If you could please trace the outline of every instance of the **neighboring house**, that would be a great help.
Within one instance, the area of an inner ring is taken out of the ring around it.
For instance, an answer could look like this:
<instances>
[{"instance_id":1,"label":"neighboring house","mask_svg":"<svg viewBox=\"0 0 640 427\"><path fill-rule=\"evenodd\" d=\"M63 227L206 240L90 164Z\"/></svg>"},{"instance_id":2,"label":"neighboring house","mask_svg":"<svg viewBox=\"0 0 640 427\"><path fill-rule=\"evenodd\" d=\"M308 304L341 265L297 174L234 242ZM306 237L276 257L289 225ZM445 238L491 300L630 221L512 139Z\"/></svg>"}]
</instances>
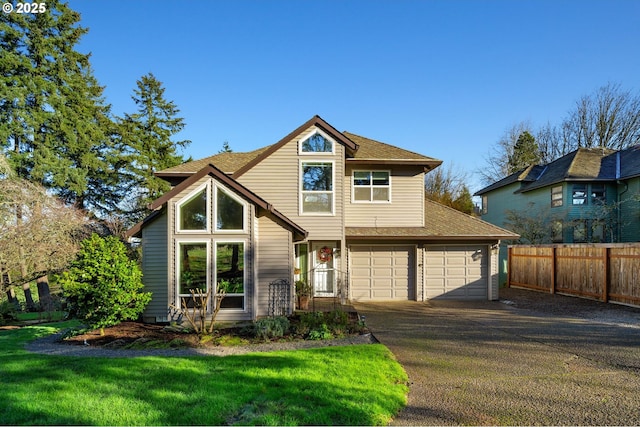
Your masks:
<instances>
[{"instance_id":1,"label":"neighboring house","mask_svg":"<svg viewBox=\"0 0 640 427\"><path fill-rule=\"evenodd\" d=\"M433 298L498 299L496 249L500 240L518 238L516 234L430 201L424 199L424 175L441 164L439 160L346 132L339 132L320 117L315 116L276 143L247 153L226 152L161 171L156 175L172 183L172 189L152 204L153 214L130 230L128 235L141 237L143 278L146 288L154 294L145 314L145 321L168 321L169 307L189 295L189 289L225 288L227 292L217 317L222 320L252 319L270 314L283 292L272 283L286 283L285 306L289 313L293 307L295 281L302 280L312 285L314 297L338 297L341 301L402 300L425 300Z\"/></svg>"},{"instance_id":2,"label":"neighboring house","mask_svg":"<svg viewBox=\"0 0 640 427\"><path fill-rule=\"evenodd\" d=\"M538 223L544 233L537 233L538 241L526 243L572 243L625 242L640 241L639 213L640 175L640 149L635 146L622 151L580 148L546 165L533 165L478 191L475 195L482 197L482 219L493 224L511 229L518 220L531 219Z\"/></svg>"}]
</instances>

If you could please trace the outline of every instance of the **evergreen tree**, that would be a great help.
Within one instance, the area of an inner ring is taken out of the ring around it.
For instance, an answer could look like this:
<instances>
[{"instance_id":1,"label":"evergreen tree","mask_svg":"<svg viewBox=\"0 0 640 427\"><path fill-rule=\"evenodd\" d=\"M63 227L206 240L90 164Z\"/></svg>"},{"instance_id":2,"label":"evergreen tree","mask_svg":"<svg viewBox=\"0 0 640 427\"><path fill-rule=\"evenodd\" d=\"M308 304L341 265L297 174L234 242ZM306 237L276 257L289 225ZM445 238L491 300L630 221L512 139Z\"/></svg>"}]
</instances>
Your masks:
<instances>
[{"instance_id":1,"label":"evergreen tree","mask_svg":"<svg viewBox=\"0 0 640 427\"><path fill-rule=\"evenodd\" d=\"M231 153L233 152L228 141L224 141L222 149L217 152L219 153Z\"/></svg>"},{"instance_id":2,"label":"evergreen tree","mask_svg":"<svg viewBox=\"0 0 640 427\"><path fill-rule=\"evenodd\" d=\"M528 131L524 131L519 136L513 148L513 152L508 158L508 174L514 173L527 167L533 164L536 164L540 162L540 154L538 145L535 139Z\"/></svg>"},{"instance_id":3,"label":"evergreen tree","mask_svg":"<svg viewBox=\"0 0 640 427\"><path fill-rule=\"evenodd\" d=\"M155 176L154 172L183 163L184 159L182 155L178 154L177 147L184 148L191 142L187 140L173 141L173 137L183 129L185 125L183 118L177 117L179 110L173 101L166 100L164 96L165 90L153 74L149 73L137 81L137 87L132 98L138 108L137 112L133 114L125 114L124 118L120 119L120 138L121 150L128 156L127 185L133 195L129 202L129 206L125 207L132 221L140 218L147 213L146 205L170 189L170 185L165 181Z\"/></svg>"},{"instance_id":4,"label":"evergreen tree","mask_svg":"<svg viewBox=\"0 0 640 427\"><path fill-rule=\"evenodd\" d=\"M108 135L110 126L109 109L102 98L103 88L98 85L89 64L89 55L76 51L75 47L87 30L79 25L80 15L58 0L47 1L47 12L36 14L0 14L0 145L19 177L43 185L68 203L80 208L92 209L94 192L89 190L89 181L103 182L105 171L109 170L107 155L110 145Z\"/></svg>"},{"instance_id":5,"label":"evergreen tree","mask_svg":"<svg viewBox=\"0 0 640 427\"><path fill-rule=\"evenodd\" d=\"M475 209L471 193L467 186L463 184L462 188L459 195L455 199L452 204L452 207L457 210L470 215L474 213Z\"/></svg>"}]
</instances>

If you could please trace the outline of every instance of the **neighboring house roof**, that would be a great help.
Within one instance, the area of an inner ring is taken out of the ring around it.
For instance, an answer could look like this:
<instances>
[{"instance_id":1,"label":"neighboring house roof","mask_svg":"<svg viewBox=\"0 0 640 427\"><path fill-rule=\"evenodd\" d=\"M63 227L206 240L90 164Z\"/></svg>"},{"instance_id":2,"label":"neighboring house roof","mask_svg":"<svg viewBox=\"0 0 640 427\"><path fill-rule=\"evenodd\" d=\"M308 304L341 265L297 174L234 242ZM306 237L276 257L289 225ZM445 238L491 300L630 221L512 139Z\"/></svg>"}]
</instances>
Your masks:
<instances>
[{"instance_id":1,"label":"neighboring house roof","mask_svg":"<svg viewBox=\"0 0 640 427\"><path fill-rule=\"evenodd\" d=\"M320 117L316 115L275 144L264 147L248 152L239 152L221 153L202 159L184 163L180 165L157 172L155 175L162 178L173 178L186 177L195 173L208 164L212 164L236 179L281 147L296 137L302 132L312 126L317 126L337 141L345 146L347 153L347 161L355 163L380 164L401 164L422 166L430 170L440 165L442 161L381 142L346 132L339 132Z\"/></svg>"},{"instance_id":2,"label":"neighboring house roof","mask_svg":"<svg viewBox=\"0 0 640 427\"><path fill-rule=\"evenodd\" d=\"M511 175L476 192L475 195L480 195L516 182L522 182L521 187L515 192L525 192L566 181L607 181L616 179L617 161L617 155L614 150L598 148L580 148L546 165L535 165Z\"/></svg>"},{"instance_id":3,"label":"neighboring house roof","mask_svg":"<svg viewBox=\"0 0 640 427\"><path fill-rule=\"evenodd\" d=\"M345 234L347 238L369 239L398 239L403 238L429 241L456 240L472 241L501 240L518 239L519 235L503 228L494 225L431 200L425 199L424 205L425 209L425 225L421 227L345 227Z\"/></svg>"},{"instance_id":4,"label":"neighboring house roof","mask_svg":"<svg viewBox=\"0 0 640 427\"><path fill-rule=\"evenodd\" d=\"M162 196L151 203L148 208L156 211L127 231L127 237L139 236L144 225L154 219L169 200L205 176L210 175L227 187L254 204L265 213L270 214L274 217L286 228L292 231L294 241L304 240L308 234L306 230L299 226L277 210L269 203L229 176L212 164L208 164L173 188Z\"/></svg>"},{"instance_id":5,"label":"neighboring house roof","mask_svg":"<svg viewBox=\"0 0 640 427\"><path fill-rule=\"evenodd\" d=\"M640 145L635 145L619 152L616 168L617 170L617 179L629 179L640 175Z\"/></svg>"}]
</instances>

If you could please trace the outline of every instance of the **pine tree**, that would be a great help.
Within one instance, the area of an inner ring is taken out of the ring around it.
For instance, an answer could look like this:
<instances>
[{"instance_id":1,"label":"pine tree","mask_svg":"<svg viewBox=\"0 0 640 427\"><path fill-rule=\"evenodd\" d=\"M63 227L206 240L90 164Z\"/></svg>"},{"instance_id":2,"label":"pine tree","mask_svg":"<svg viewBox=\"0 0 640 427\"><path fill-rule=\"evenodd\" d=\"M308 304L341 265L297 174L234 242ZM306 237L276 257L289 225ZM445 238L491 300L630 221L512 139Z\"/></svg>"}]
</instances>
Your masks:
<instances>
[{"instance_id":1,"label":"pine tree","mask_svg":"<svg viewBox=\"0 0 640 427\"><path fill-rule=\"evenodd\" d=\"M109 169L105 153L109 145L108 130L110 126L109 109L102 97L103 89L94 78L89 62L89 55L76 51L75 47L87 30L79 25L80 15L58 0L47 1L47 12L36 14L1 14L0 20L0 144L19 177L43 185L68 203L80 208L92 208L94 192L89 192L88 181L100 182L104 177L104 171Z\"/></svg>"},{"instance_id":2,"label":"pine tree","mask_svg":"<svg viewBox=\"0 0 640 427\"><path fill-rule=\"evenodd\" d=\"M184 162L183 156L178 154L177 147L184 148L191 142L187 140L173 141L173 137L183 129L185 125L183 118L177 117L179 110L173 101L166 100L164 96L165 90L153 74L149 73L137 81L137 87L132 98L138 108L137 113L125 115L120 121L120 142L123 151L127 153L129 166L128 171L129 188L133 189L134 199L129 201L128 212L131 220L138 219L147 213L146 207L150 202L159 197L171 188L168 183L154 175L156 171L175 166Z\"/></svg>"},{"instance_id":3,"label":"pine tree","mask_svg":"<svg viewBox=\"0 0 640 427\"><path fill-rule=\"evenodd\" d=\"M509 156L508 165L508 173L511 174L523 169L533 164L536 164L540 162L540 154L538 145L534 137L528 131L524 131L519 136L513 148L513 153Z\"/></svg>"}]
</instances>

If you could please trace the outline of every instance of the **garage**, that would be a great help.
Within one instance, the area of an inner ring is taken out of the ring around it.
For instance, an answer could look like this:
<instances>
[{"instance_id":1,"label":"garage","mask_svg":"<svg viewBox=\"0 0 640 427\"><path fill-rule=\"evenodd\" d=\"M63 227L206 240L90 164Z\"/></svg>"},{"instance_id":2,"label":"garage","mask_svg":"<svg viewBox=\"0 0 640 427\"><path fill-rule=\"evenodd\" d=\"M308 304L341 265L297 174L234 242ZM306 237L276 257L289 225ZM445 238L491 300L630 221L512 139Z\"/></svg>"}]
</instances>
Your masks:
<instances>
[{"instance_id":1,"label":"garage","mask_svg":"<svg viewBox=\"0 0 640 427\"><path fill-rule=\"evenodd\" d=\"M488 299L488 259L486 246L466 245L464 246L425 246L425 299L454 299L458 300L471 299Z\"/></svg>"},{"instance_id":2,"label":"garage","mask_svg":"<svg viewBox=\"0 0 640 427\"><path fill-rule=\"evenodd\" d=\"M380 300L415 300L415 250L414 246L380 245L349 245L350 285L351 299L355 301Z\"/></svg>"}]
</instances>

